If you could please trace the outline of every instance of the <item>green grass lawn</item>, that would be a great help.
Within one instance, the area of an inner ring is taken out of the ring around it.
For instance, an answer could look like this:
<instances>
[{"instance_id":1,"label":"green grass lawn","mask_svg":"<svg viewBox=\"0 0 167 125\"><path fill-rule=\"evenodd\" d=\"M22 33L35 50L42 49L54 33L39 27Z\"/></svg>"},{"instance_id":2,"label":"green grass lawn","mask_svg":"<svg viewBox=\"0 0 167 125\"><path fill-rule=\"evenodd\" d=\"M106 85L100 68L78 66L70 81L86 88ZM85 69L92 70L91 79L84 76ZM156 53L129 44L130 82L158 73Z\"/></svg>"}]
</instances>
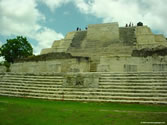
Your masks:
<instances>
[{"instance_id":1,"label":"green grass lawn","mask_svg":"<svg viewBox=\"0 0 167 125\"><path fill-rule=\"evenodd\" d=\"M108 103L79 102L65 101L53 101L37 99L17 98L0 96L0 125L140 125L145 124L143 122L164 122L161 124L167 124L167 105L155 105L133 104L110 103Z\"/></svg>"}]
</instances>

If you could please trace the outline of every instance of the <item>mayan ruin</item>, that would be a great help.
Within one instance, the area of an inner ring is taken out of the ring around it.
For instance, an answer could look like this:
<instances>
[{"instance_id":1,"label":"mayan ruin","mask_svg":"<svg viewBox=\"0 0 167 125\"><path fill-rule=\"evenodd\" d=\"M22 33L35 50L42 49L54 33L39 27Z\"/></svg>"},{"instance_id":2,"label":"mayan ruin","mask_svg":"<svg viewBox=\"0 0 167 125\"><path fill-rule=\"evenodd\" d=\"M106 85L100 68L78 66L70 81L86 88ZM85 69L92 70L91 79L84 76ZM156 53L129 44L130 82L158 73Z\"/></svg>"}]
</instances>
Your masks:
<instances>
[{"instance_id":1,"label":"mayan ruin","mask_svg":"<svg viewBox=\"0 0 167 125\"><path fill-rule=\"evenodd\" d=\"M119 27L119 23L115 22L114 23L98 24L90 24L85 30L81 31L79 30L68 33L64 39L54 41L51 47L42 49L40 55L16 62L10 66L10 72L1 71L0 78L1 78L0 83L0 95L23 97L38 98L60 100L96 101L105 102L119 102L140 103L167 104L167 96L165 92L167 91L167 50L167 39L161 34L154 34L148 26L140 24L136 26L132 25L131 26Z\"/></svg>"}]
</instances>

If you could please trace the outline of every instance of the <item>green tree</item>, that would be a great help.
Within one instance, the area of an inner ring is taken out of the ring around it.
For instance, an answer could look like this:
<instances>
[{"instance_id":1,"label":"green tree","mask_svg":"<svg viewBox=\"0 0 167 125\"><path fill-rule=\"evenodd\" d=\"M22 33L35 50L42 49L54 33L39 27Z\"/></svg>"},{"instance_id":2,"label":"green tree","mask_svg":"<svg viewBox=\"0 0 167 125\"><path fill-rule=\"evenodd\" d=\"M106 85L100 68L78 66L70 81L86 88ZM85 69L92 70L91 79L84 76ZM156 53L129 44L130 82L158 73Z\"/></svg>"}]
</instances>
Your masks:
<instances>
[{"instance_id":1,"label":"green tree","mask_svg":"<svg viewBox=\"0 0 167 125\"><path fill-rule=\"evenodd\" d=\"M3 45L2 46L0 49L0 56L3 56L6 61L10 63L14 63L15 60L22 59L26 57L31 56L33 53L33 49L31 45L27 40L26 37L18 36L16 38L12 39L7 39L7 43Z\"/></svg>"}]
</instances>

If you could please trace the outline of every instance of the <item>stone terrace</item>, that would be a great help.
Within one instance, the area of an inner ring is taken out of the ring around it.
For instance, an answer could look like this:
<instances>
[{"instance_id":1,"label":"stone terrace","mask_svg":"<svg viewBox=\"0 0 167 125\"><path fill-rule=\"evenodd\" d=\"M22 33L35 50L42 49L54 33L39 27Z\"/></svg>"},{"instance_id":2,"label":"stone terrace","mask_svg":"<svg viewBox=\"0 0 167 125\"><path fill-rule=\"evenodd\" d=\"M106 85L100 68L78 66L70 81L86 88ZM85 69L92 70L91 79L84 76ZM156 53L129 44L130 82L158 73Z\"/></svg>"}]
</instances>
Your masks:
<instances>
[{"instance_id":1,"label":"stone terrace","mask_svg":"<svg viewBox=\"0 0 167 125\"><path fill-rule=\"evenodd\" d=\"M80 84L77 84L77 81L73 81L73 85L67 84L68 75L63 73L47 74L25 74L3 73L0 74L0 95L7 96L25 97L32 98L36 98L56 100L65 100L86 101L113 102L136 103L140 103L163 104L167 104L167 72L163 73L92 73L80 74L80 79L83 79L84 82L80 81ZM92 81L97 82L95 86L93 84L95 83L89 83L93 86L84 84L89 79L84 79L86 75L90 76L95 75Z\"/></svg>"}]
</instances>

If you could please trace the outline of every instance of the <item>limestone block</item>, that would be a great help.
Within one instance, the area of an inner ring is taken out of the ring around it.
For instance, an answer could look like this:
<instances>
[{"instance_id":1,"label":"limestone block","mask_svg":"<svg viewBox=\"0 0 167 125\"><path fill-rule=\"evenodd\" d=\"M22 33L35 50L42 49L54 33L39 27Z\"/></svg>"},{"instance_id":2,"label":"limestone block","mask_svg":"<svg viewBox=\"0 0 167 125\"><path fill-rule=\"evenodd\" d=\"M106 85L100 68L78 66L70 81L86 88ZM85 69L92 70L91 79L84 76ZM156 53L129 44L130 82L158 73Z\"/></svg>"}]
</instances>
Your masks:
<instances>
[{"instance_id":1,"label":"limestone block","mask_svg":"<svg viewBox=\"0 0 167 125\"><path fill-rule=\"evenodd\" d=\"M63 40L62 40L60 44L60 48L59 49L63 51L61 52L67 52L67 51L69 48L72 42L72 40L70 39L65 39Z\"/></svg>"},{"instance_id":2,"label":"limestone block","mask_svg":"<svg viewBox=\"0 0 167 125\"><path fill-rule=\"evenodd\" d=\"M65 37L66 40L71 39L73 39L76 33L76 31L72 32L69 32Z\"/></svg>"},{"instance_id":3,"label":"limestone block","mask_svg":"<svg viewBox=\"0 0 167 125\"><path fill-rule=\"evenodd\" d=\"M87 38L87 44L85 45L86 49L88 47L105 47L111 44L113 43L111 42L118 42L119 40L119 32L118 23L109 23L105 24L96 24L88 25Z\"/></svg>"},{"instance_id":4,"label":"limestone block","mask_svg":"<svg viewBox=\"0 0 167 125\"><path fill-rule=\"evenodd\" d=\"M55 51L55 49L51 48L44 48L46 49L42 49L40 53L40 55L45 54L51 53Z\"/></svg>"},{"instance_id":5,"label":"limestone block","mask_svg":"<svg viewBox=\"0 0 167 125\"><path fill-rule=\"evenodd\" d=\"M151 29L149 27L145 26L138 26L140 27L136 27L135 31L136 30L135 32L137 41L137 44L155 44L155 37L151 31Z\"/></svg>"},{"instance_id":6,"label":"limestone block","mask_svg":"<svg viewBox=\"0 0 167 125\"><path fill-rule=\"evenodd\" d=\"M137 26L135 30L136 36L141 35L148 35L152 34L152 32L150 28L146 26L139 26L138 28Z\"/></svg>"},{"instance_id":7,"label":"limestone block","mask_svg":"<svg viewBox=\"0 0 167 125\"><path fill-rule=\"evenodd\" d=\"M152 66L153 72L166 72L167 70L167 56L154 56L152 59Z\"/></svg>"},{"instance_id":8,"label":"limestone block","mask_svg":"<svg viewBox=\"0 0 167 125\"><path fill-rule=\"evenodd\" d=\"M52 48L56 48L60 47L61 40L55 40L52 45Z\"/></svg>"},{"instance_id":9,"label":"limestone block","mask_svg":"<svg viewBox=\"0 0 167 125\"><path fill-rule=\"evenodd\" d=\"M132 45L136 44L136 38L135 31L135 27L121 27L120 29L119 27L120 41L125 45Z\"/></svg>"},{"instance_id":10,"label":"limestone block","mask_svg":"<svg viewBox=\"0 0 167 125\"><path fill-rule=\"evenodd\" d=\"M99 64L97 68L97 71L102 72L110 72L111 70L110 69L110 65L108 64L109 65L105 64L107 65Z\"/></svg>"},{"instance_id":11,"label":"limestone block","mask_svg":"<svg viewBox=\"0 0 167 125\"><path fill-rule=\"evenodd\" d=\"M80 48L81 48L81 47L83 43L86 39L87 33L87 31L80 31L76 32L76 33L73 39L72 40L71 47Z\"/></svg>"},{"instance_id":12,"label":"limestone block","mask_svg":"<svg viewBox=\"0 0 167 125\"><path fill-rule=\"evenodd\" d=\"M50 61L50 63L48 64L46 64L47 72L61 72L61 62L57 61ZM46 63L47 63L47 62L46 61ZM45 70L45 72L46 72L46 71Z\"/></svg>"},{"instance_id":13,"label":"limestone block","mask_svg":"<svg viewBox=\"0 0 167 125\"><path fill-rule=\"evenodd\" d=\"M165 71L166 73L167 69L167 64L153 64L153 72L159 71L160 72Z\"/></svg>"},{"instance_id":14,"label":"limestone block","mask_svg":"<svg viewBox=\"0 0 167 125\"><path fill-rule=\"evenodd\" d=\"M54 49L54 52L67 52L67 50L70 46L71 40L67 40L63 39L62 40L58 40L54 41L53 46L52 44L52 49Z\"/></svg>"},{"instance_id":15,"label":"limestone block","mask_svg":"<svg viewBox=\"0 0 167 125\"><path fill-rule=\"evenodd\" d=\"M66 73L68 74L64 74L64 78L65 78L63 82L63 86L66 87L84 87L93 88L97 88L99 83L99 74L95 73Z\"/></svg>"},{"instance_id":16,"label":"limestone block","mask_svg":"<svg viewBox=\"0 0 167 125\"><path fill-rule=\"evenodd\" d=\"M18 73L16 72L21 72L22 67L23 63L13 63L15 64L11 64L10 69L11 72L15 72Z\"/></svg>"},{"instance_id":17,"label":"limestone block","mask_svg":"<svg viewBox=\"0 0 167 125\"><path fill-rule=\"evenodd\" d=\"M157 35L153 35L155 36L155 41L158 42L167 42L166 38L161 34Z\"/></svg>"},{"instance_id":18,"label":"limestone block","mask_svg":"<svg viewBox=\"0 0 167 125\"><path fill-rule=\"evenodd\" d=\"M7 70L5 66L0 66L0 72L6 72L6 70Z\"/></svg>"},{"instance_id":19,"label":"limestone block","mask_svg":"<svg viewBox=\"0 0 167 125\"><path fill-rule=\"evenodd\" d=\"M144 35L138 35L137 38L137 44L155 44L155 39L154 35L150 34L145 34L147 35L142 34Z\"/></svg>"},{"instance_id":20,"label":"limestone block","mask_svg":"<svg viewBox=\"0 0 167 125\"><path fill-rule=\"evenodd\" d=\"M121 57L103 56L102 58L101 56L100 62L97 69L98 72L154 72L163 71L167 71L167 58L166 56L162 56L148 57L147 58L141 57L134 57L126 56L128 57L123 56Z\"/></svg>"},{"instance_id":21,"label":"limestone block","mask_svg":"<svg viewBox=\"0 0 167 125\"><path fill-rule=\"evenodd\" d=\"M137 65L124 64L124 72L137 72Z\"/></svg>"},{"instance_id":22,"label":"limestone block","mask_svg":"<svg viewBox=\"0 0 167 125\"><path fill-rule=\"evenodd\" d=\"M48 72L46 73L63 72L88 72L90 70L89 66L90 68L89 60L85 59L69 58L71 59L60 59L44 61L33 62L29 62L17 63L11 64L11 72L15 72L17 73L21 72L26 73L44 73Z\"/></svg>"}]
</instances>

